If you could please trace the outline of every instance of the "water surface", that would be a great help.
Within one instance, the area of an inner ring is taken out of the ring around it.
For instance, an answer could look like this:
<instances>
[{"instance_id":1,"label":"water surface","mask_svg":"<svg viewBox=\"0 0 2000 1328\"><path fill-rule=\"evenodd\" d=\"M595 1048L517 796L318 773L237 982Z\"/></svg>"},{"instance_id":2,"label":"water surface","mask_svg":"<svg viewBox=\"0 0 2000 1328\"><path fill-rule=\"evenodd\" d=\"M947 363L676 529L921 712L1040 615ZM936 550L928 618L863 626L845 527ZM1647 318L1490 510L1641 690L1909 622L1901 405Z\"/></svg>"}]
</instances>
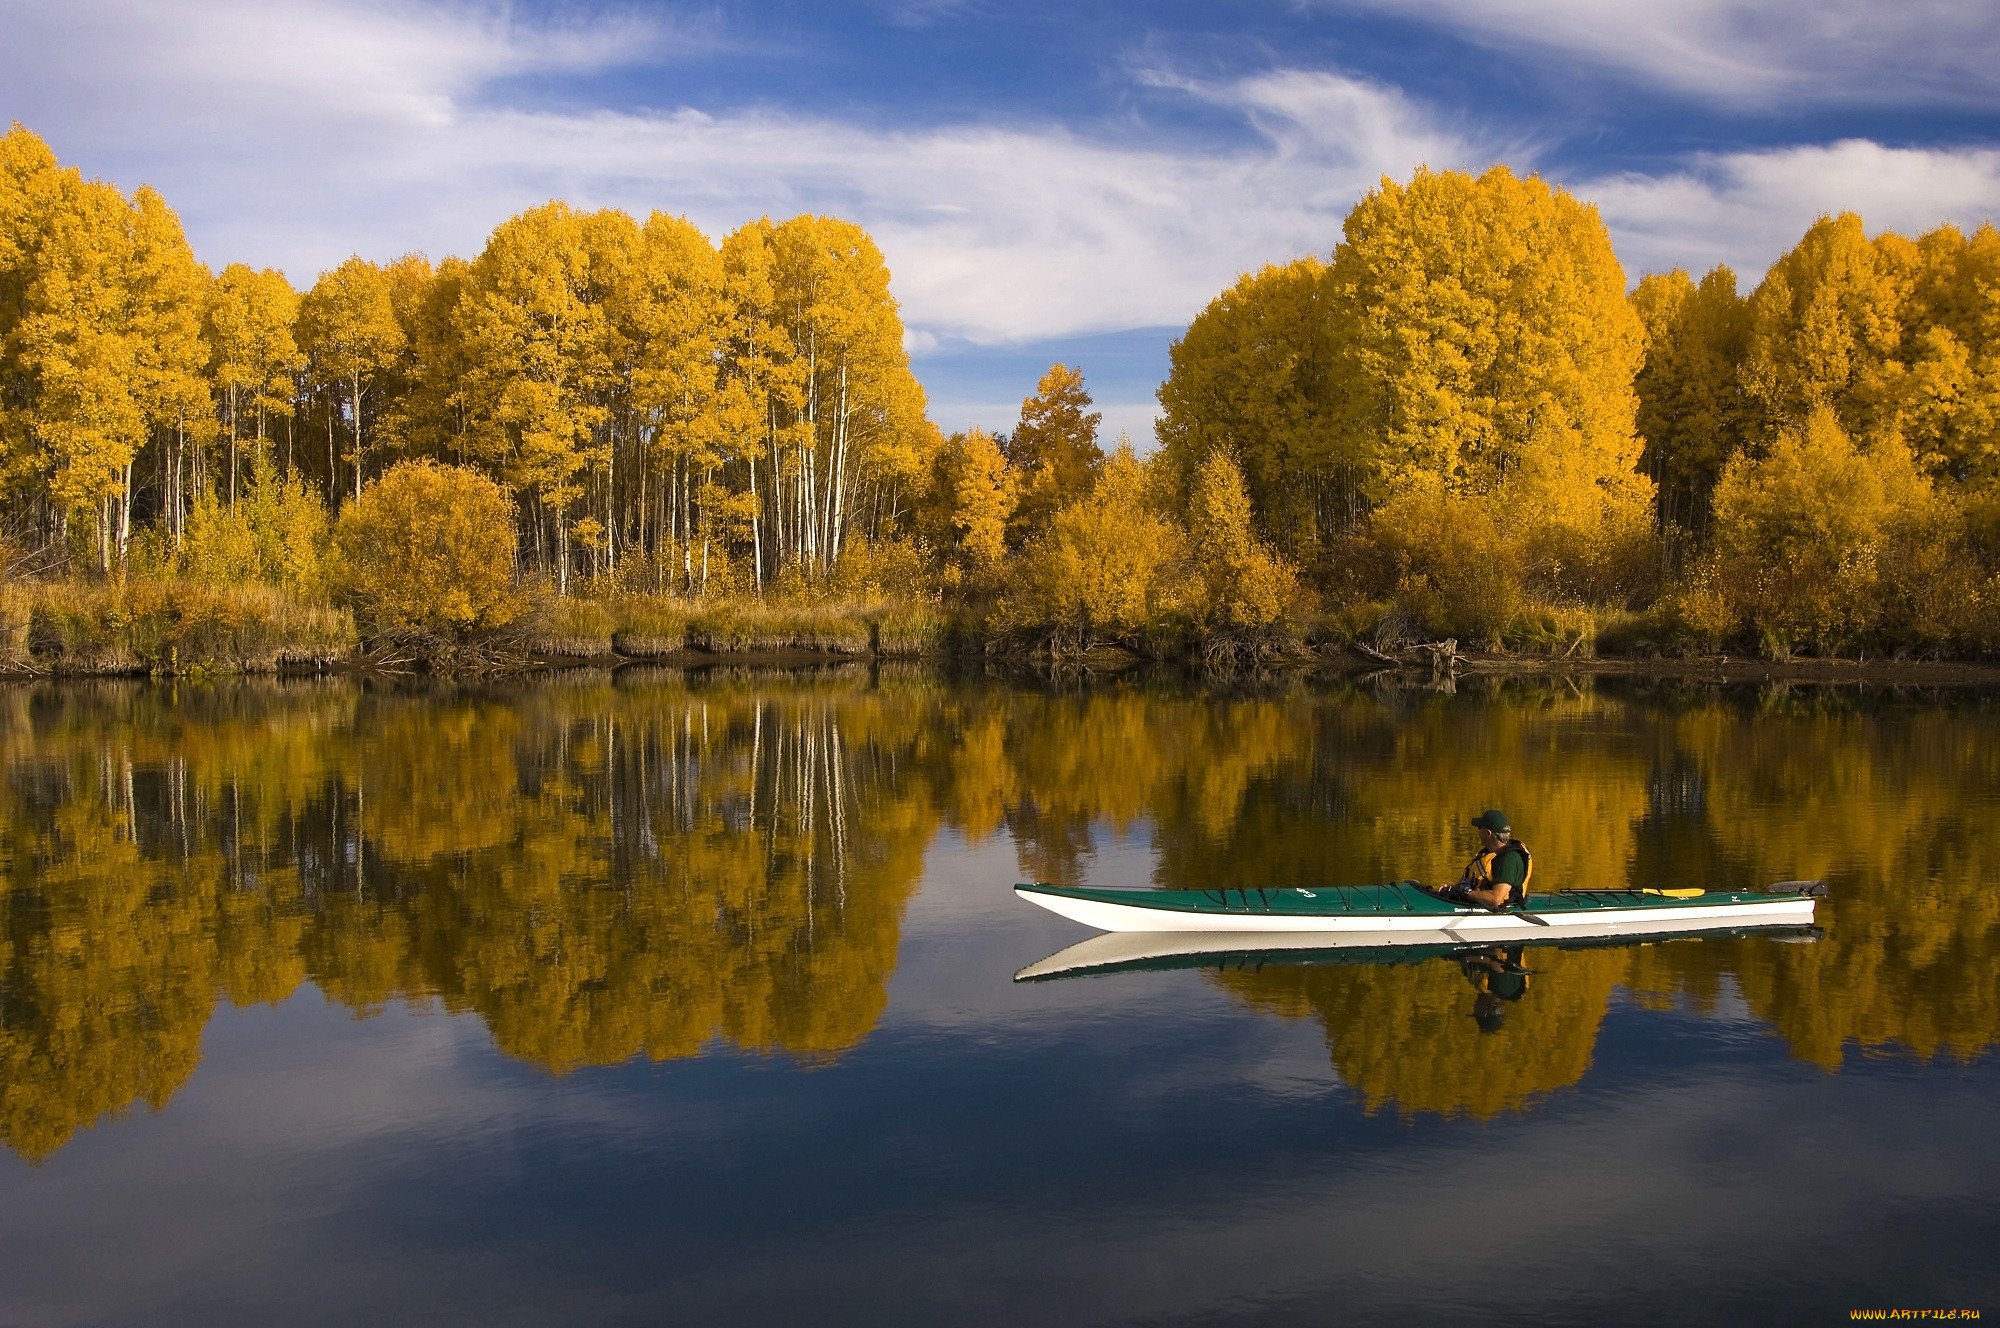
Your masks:
<instances>
[{"instance_id":1,"label":"water surface","mask_svg":"<svg viewBox=\"0 0 2000 1328\"><path fill-rule=\"evenodd\" d=\"M620 672L471 689L73 684L0 689L0 1324L457 1322L1199 1323L1402 1320L1825 1322L1865 1306L1999 1309L2000 1157L1993 1144L2000 1017L2000 706L1980 697L1531 684L1453 694L1307 686L1200 688L1174 682L1004 683L864 669L809 677ZM1731 937L1501 955L1529 973L1496 985L1461 954L1377 964L1236 963L1018 984L1013 973L1087 933L1010 895L1016 878L1115 886L1302 885L1455 875L1472 846L1468 816L1501 805L1535 851L1537 884L1749 886L1808 875L1832 882L1817 942Z\"/></svg>"}]
</instances>

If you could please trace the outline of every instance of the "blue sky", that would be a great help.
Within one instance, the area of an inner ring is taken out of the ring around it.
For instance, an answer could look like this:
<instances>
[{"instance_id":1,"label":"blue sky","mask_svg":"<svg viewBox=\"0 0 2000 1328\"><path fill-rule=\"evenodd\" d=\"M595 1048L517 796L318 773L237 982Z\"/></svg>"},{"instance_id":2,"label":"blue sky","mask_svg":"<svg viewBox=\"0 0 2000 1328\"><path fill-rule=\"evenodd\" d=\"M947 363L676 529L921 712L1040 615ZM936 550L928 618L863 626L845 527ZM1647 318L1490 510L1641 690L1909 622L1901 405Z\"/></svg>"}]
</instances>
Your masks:
<instances>
[{"instance_id":1,"label":"blue sky","mask_svg":"<svg viewBox=\"0 0 2000 1328\"><path fill-rule=\"evenodd\" d=\"M1333 248L1348 208L1383 175L1504 162L1561 183L1601 207L1629 273L1731 262L1747 288L1820 212L1854 209L1876 230L1976 224L2000 214L2000 8L1993 0L1221 0L1050 4L1035 0L771 0L734 4L298 0L0 0L0 120L20 119L88 175L163 191L205 262L279 265L301 286L347 255L475 254L494 223L547 199L686 214L716 238L751 217L825 211L866 225L889 257L915 363L942 426L1007 428L1043 368L1059 358L1082 367L1112 437L1124 429L1145 446L1169 344L1204 303L1247 269Z\"/></svg>"}]
</instances>

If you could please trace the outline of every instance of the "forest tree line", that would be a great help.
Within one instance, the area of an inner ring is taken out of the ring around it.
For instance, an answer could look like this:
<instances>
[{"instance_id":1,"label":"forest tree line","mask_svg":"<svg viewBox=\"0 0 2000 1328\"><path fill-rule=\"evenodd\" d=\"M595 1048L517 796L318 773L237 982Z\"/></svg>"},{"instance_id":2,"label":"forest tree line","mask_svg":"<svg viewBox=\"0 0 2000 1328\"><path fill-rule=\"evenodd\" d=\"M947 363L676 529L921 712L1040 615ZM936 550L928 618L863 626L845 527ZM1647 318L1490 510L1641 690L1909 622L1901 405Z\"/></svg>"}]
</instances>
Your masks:
<instances>
[{"instance_id":1,"label":"forest tree line","mask_svg":"<svg viewBox=\"0 0 2000 1328\"><path fill-rule=\"evenodd\" d=\"M2000 235L1992 226L1869 237L1855 214L1821 217L1746 296L1730 268L1646 275L1630 292L1596 209L1498 166L1480 176L1420 171L1407 186L1388 181L1357 205L1329 262L1309 257L1248 275L1204 309L1174 348L1172 374L1162 389L1161 462L1178 479L1219 451L1239 460L1262 538L1298 559L1331 604L1368 604L1428 631L1535 645L1537 631L1618 632L1628 644L1828 652L1874 647L1962 651L2000 642Z\"/></svg>"},{"instance_id":2,"label":"forest tree line","mask_svg":"<svg viewBox=\"0 0 2000 1328\"><path fill-rule=\"evenodd\" d=\"M1333 251L1249 273L1202 311L1173 347L1155 453L1103 448L1081 371L1055 364L1004 427L944 435L927 420L883 257L860 227L820 216L748 223L715 244L683 218L543 205L502 222L473 259L346 260L301 292L276 270L203 268L161 196L87 180L19 124L0 140L0 559L12 580L268 587L295 599L351 605L370 630L484 628L543 604L826 598L926 600L987 635L1077 647L1112 642L1167 655L1207 643L1262 652L1306 641L1431 635L1526 647L1967 652L2000 643L2000 232L1868 235L1855 215L1823 218L1745 295L1729 268L1627 279L1596 209L1532 176L1421 171L1363 197ZM482 515L444 530L423 517L444 507Z\"/></svg>"},{"instance_id":3,"label":"forest tree line","mask_svg":"<svg viewBox=\"0 0 2000 1328\"><path fill-rule=\"evenodd\" d=\"M556 201L504 221L473 260L409 255L385 265L352 257L297 292L282 273L233 264L212 275L196 259L171 208L146 187L130 197L61 166L43 142L17 124L0 142L0 460L7 534L29 551L114 573L129 567L135 536L151 531L150 567L169 565L260 485L288 485L334 516L398 461L425 458L473 469L499 483L517 506L521 564L566 588L573 575L608 575L634 557L696 583L704 556L747 553L753 583L792 569L830 570L854 534L878 537L906 525L927 441L923 392L910 372L886 267L872 240L855 225L818 216L748 223L715 245L684 219L656 212L641 222L615 209L584 213Z\"/></svg>"}]
</instances>

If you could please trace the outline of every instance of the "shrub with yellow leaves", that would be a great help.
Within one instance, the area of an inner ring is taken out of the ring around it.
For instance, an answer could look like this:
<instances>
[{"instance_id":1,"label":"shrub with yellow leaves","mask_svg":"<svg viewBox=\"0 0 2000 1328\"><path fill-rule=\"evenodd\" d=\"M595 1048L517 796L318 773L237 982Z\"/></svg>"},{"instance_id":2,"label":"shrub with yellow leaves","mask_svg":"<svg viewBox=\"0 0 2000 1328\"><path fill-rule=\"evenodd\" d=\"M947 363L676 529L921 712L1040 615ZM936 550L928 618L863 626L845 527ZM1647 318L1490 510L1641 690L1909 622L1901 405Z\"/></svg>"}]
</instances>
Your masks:
<instances>
[{"instance_id":1,"label":"shrub with yellow leaves","mask_svg":"<svg viewBox=\"0 0 2000 1328\"><path fill-rule=\"evenodd\" d=\"M996 607L995 620L1002 629L1044 636L1061 649L1086 649L1095 644L1137 641L1143 630L1174 607L1167 575L1181 555L1182 533L1153 507L1145 465L1124 445L1108 459L1097 485L1089 495L1059 510L1044 533L1010 567L1011 576Z\"/></svg>"},{"instance_id":2,"label":"shrub with yellow leaves","mask_svg":"<svg viewBox=\"0 0 2000 1328\"><path fill-rule=\"evenodd\" d=\"M516 542L513 506L498 484L468 469L412 460L395 466L342 513L334 535L341 578L365 636L431 654L473 644L516 623L526 606L515 587L514 565Z\"/></svg>"}]
</instances>

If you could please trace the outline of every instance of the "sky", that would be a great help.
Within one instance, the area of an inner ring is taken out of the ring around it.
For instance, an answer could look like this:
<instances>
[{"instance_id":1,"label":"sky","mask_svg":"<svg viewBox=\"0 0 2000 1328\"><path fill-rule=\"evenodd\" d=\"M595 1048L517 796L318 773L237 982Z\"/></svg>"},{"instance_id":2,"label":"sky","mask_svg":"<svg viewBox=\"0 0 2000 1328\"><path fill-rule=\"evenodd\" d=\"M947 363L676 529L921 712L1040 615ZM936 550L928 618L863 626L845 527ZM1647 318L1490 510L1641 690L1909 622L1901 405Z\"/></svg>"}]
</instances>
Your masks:
<instances>
[{"instance_id":1,"label":"sky","mask_svg":"<svg viewBox=\"0 0 2000 1328\"><path fill-rule=\"evenodd\" d=\"M1007 430L1050 363L1078 366L1104 417L1103 433L1148 446L1170 345L1203 306L1248 270L1334 249L1346 212L1385 176L1504 163L1559 184L1600 208L1628 275L1729 262L1747 290L1820 213L1856 210L1874 233L2000 218L2000 11L1997 0L754 0L725 4L542 0L0 0L0 123L19 120L86 176L162 191L204 262L280 267L301 287L347 256L474 255L500 220L546 201L686 215L716 240L745 221L817 211L866 227L887 256L914 366L941 427Z\"/></svg>"}]
</instances>

